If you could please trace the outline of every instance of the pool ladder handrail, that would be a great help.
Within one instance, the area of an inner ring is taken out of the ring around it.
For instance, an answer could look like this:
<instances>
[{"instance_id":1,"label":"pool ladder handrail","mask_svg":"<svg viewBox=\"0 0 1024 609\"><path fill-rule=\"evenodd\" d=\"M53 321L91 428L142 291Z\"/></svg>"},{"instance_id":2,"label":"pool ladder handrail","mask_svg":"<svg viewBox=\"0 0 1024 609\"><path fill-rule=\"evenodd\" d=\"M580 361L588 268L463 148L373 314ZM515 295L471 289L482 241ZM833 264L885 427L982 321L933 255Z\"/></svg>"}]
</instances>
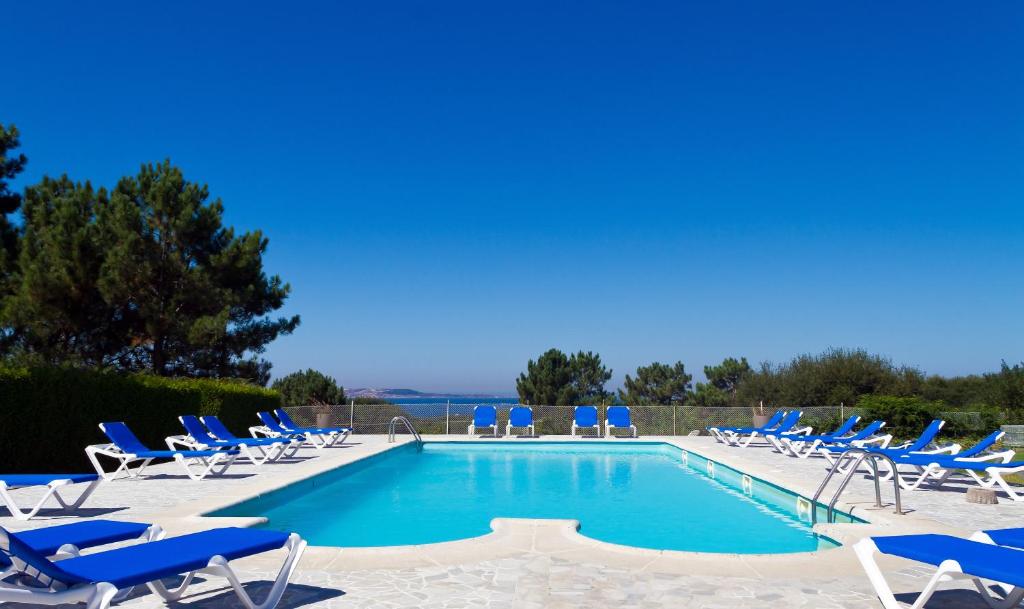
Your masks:
<instances>
[{"instance_id":1,"label":"pool ladder handrail","mask_svg":"<svg viewBox=\"0 0 1024 609\"><path fill-rule=\"evenodd\" d=\"M396 440L395 439L396 426L399 422L403 423L408 432L413 435L418 446L422 448L423 442L421 437L407 417L403 416L394 416L389 424L388 433L388 442L393 444Z\"/></svg>"},{"instance_id":2,"label":"pool ladder handrail","mask_svg":"<svg viewBox=\"0 0 1024 609\"><path fill-rule=\"evenodd\" d=\"M879 508L883 507L881 500L880 480L877 463L879 459L886 461L893 472L895 508L895 513L899 515L903 514L901 505L900 490L897 467L893 459L887 455L862 448L851 448L840 455L818 488L812 500L811 515L812 513L812 523L817 523L817 510L818 500L832 478L846 460L859 454L829 502L827 512L827 523L833 523L834 519L835 506L840 496L856 473L862 462L867 460L871 467L875 491L875 507Z\"/></svg>"}]
</instances>

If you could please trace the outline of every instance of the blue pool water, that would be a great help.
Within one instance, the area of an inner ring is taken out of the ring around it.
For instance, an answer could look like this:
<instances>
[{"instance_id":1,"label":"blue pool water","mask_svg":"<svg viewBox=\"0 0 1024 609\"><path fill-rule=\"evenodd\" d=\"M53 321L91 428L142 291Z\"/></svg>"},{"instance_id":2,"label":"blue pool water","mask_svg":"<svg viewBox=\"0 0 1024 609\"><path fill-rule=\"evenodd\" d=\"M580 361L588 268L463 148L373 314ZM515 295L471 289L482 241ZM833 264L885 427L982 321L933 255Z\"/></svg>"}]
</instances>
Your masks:
<instances>
[{"instance_id":1,"label":"blue pool water","mask_svg":"<svg viewBox=\"0 0 1024 609\"><path fill-rule=\"evenodd\" d=\"M298 532L314 545L349 546L381 546L431 543L485 535L494 517L577 519L581 524L580 534L608 542L647 548L707 552L772 553L810 551L834 545L812 533L807 520L797 516L796 497L760 481L745 490L738 474L719 465L714 478L708 475L705 461L692 455L685 464L680 449L663 444L619 443L551 443L486 442L482 443L426 443L421 453L410 444L212 514L216 516L266 516L266 528Z\"/></svg>"}]
</instances>

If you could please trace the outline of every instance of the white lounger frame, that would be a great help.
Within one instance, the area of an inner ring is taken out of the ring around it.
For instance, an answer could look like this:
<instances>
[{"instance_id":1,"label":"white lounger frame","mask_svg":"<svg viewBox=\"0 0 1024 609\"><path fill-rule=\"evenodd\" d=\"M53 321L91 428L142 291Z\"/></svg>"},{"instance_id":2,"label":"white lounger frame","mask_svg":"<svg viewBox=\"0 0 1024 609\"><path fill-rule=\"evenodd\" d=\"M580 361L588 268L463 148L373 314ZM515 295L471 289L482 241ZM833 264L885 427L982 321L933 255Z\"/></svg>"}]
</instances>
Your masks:
<instances>
[{"instance_id":1,"label":"white lounger frame","mask_svg":"<svg viewBox=\"0 0 1024 609\"><path fill-rule=\"evenodd\" d=\"M595 437L601 438L601 428L600 423L596 423L591 426L577 426L575 419L575 414L571 426L571 436L576 437L577 435L577 431L588 430L594 430Z\"/></svg>"},{"instance_id":2,"label":"white lounger frame","mask_svg":"<svg viewBox=\"0 0 1024 609\"><path fill-rule=\"evenodd\" d=\"M492 435L497 438L498 434L498 424L496 419L494 425L484 426L479 426L479 428L475 425L471 423L468 427L467 435L476 435L479 433L479 429L493 429Z\"/></svg>"},{"instance_id":3,"label":"white lounger frame","mask_svg":"<svg viewBox=\"0 0 1024 609\"><path fill-rule=\"evenodd\" d=\"M216 445L208 445L198 441L189 435L168 436L165 441L170 450L219 450L227 448L240 450L240 457L243 457L258 468L268 461L276 461L281 458L293 456L302 445L301 441L282 438L278 443L267 446L248 446L244 444L238 444L231 447Z\"/></svg>"},{"instance_id":4,"label":"white lounger frame","mask_svg":"<svg viewBox=\"0 0 1024 609\"><path fill-rule=\"evenodd\" d=\"M155 457L141 457L134 454L121 451L115 444L89 445L85 450L87 456L99 475L105 480L114 480L123 472L129 478L137 478ZM232 464L240 453L231 454L226 451L209 457L186 457L181 454L176 454L173 459L180 464L188 477L193 480L199 481L211 474L220 475ZM99 456L111 458L119 462L118 467L112 472L106 472L103 468ZM140 461L141 465L133 469L129 465Z\"/></svg>"},{"instance_id":5,"label":"white lounger frame","mask_svg":"<svg viewBox=\"0 0 1024 609\"><path fill-rule=\"evenodd\" d=\"M637 430L636 425L631 423L628 427L619 427L609 423L607 419L604 421L605 431L604 437L609 438L613 437L612 431L613 430L625 429L629 430L629 437L636 438L637 436ZM622 435L614 437L627 437Z\"/></svg>"},{"instance_id":6,"label":"white lounger frame","mask_svg":"<svg viewBox=\"0 0 1024 609\"><path fill-rule=\"evenodd\" d=\"M921 487L926 482L930 482L929 487L937 488L946 482L953 474L964 473L983 488L999 487L1012 501L1024 501L1024 489L1014 487L1005 481L1004 476L1024 471L1024 466L1000 467L1000 463L1007 463L1012 460L1015 454L1014 450L1010 450L977 457L963 458L962 461L979 462L993 462L992 466L981 472L969 469L945 468L935 462L926 466L913 465L913 472L899 470L897 480L901 488L912 491ZM894 473L886 462L886 472L879 477L883 480L891 480ZM897 462L897 466L904 465Z\"/></svg>"},{"instance_id":7,"label":"white lounger frame","mask_svg":"<svg viewBox=\"0 0 1024 609\"><path fill-rule=\"evenodd\" d=\"M152 592L169 601L176 601L183 595L197 573L224 577L228 581L241 602L248 609L271 609L278 604L287 586L289 580L306 546L306 542L299 535L292 533L285 544L288 554L265 600L257 604L244 589L237 575L227 560L220 556L212 557L205 568L186 574L181 584L173 589L168 589L158 580L145 584ZM46 605L57 605L67 603L86 603L86 609L106 609L117 598L125 594L110 583L93 583L56 591L33 588L0 588L0 602L13 602Z\"/></svg>"},{"instance_id":8,"label":"white lounger frame","mask_svg":"<svg viewBox=\"0 0 1024 609\"><path fill-rule=\"evenodd\" d=\"M79 508L89 497L103 480L102 477L88 483L84 491L73 501L66 500L60 493L60 489L75 483L68 479L53 480L45 486L46 489L42 498L31 508L20 508L9 491L16 489L29 488L42 485L8 486L5 481L0 481L0 497L13 517L20 521L26 521L37 515L51 497L57 502L64 511L70 512Z\"/></svg>"},{"instance_id":9,"label":"white lounger frame","mask_svg":"<svg viewBox=\"0 0 1024 609\"><path fill-rule=\"evenodd\" d=\"M249 431L253 438L259 438L288 439L301 437L305 438L299 442L308 444L318 451L330 447L342 444L351 431L337 432L333 432L318 434L306 431L291 431L286 434L274 431L263 425L249 427Z\"/></svg>"},{"instance_id":10,"label":"white lounger frame","mask_svg":"<svg viewBox=\"0 0 1024 609\"><path fill-rule=\"evenodd\" d=\"M908 442L898 446L892 447L887 444L891 441L891 436L877 436L868 440L851 443L850 448L860 448L871 447L872 444L878 444L877 448L885 448L895 450L899 450L910 446L913 442ZM932 454L941 455L953 455L962 449L961 445L954 443L948 445L934 448L915 451L911 454L926 455ZM826 446L821 446L816 449L825 459L829 466L833 466L844 453L831 451ZM850 464L839 468L838 472L844 474L848 472L853 459Z\"/></svg>"},{"instance_id":11,"label":"white lounger frame","mask_svg":"<svg viewBox=\"0 0 1024 609\"><path fill-rule=\"evenodd\" d=\"M866 538L853 545L854 550L885 609L921 609L933 595L940 583L957 579L968 579L972 581L988 605L994 609L1009 609L1018 605L1024 598L1024 588L1015 587L997 582L1000 588L1008 592L1005 598L994 597L991 592L978 577L964 573L959 563L954 560L943 561L912 604L906 605L897 601L891 587L885 578L876 560L876 555L881 554L872 538Z\"/></svg>"}]
</instances>

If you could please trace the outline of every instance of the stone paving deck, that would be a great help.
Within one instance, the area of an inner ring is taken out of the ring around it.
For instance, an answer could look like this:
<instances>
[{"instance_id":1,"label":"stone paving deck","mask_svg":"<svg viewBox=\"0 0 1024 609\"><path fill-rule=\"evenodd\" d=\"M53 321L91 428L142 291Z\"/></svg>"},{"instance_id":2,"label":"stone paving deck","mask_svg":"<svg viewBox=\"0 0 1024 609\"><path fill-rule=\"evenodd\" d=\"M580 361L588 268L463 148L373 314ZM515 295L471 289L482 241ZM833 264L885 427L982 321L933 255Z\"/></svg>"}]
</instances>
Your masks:
<instances>
[{"instance_id":1,"label":"stone paving deck","mask_svg":"<svg viewBox=\"0 0 1024 609\"><path fill-rule=\"evenodd\" d=\"M700 554L643 550L602 543L576 534L574 521L536 520L495 520L493 534L472 540L396 548L308 548L280 607L393 608L673 607L700 608L871 608L880 606L849 547L814 553L769 556ZM84 516L155 522L175 534L217 526L253 524L253 518L209 519L201 514L393 447L381 436L357 436L345 447L328 449L315 456L312 449L302 451L294 463L266 465L258 471L246 464L237 464L227 477L194 482L179 474L175 464L153 466L147 479L117 481L102 485L86 505ZM903 495L908 516L892 516L890 507L873 511L873 485L859 477L844 496L843 507L873 522L869 525L825 525L827 533L847 543L871 533L929 530L965 534L977 529L1024 524L1024 506L1002 498L997 506L977 506L963 501L964 486L952 485L948 491L923 490ZM702 436L660 439L809 496L826 473L821 459L799 460L772 453L767 447L729 448ZM200 581L179 604L202 609L240 606L221 580ZM269 554L238 563L239 571L258 596L269 585L281 556ZM897 592L919 591L930 571L902 561L884 562ZM927 606L932 609L988 607L968 585L943 589ZM50 513L27 523L0 516L2 526L15 530L70 521L68 517ZM129 609L146 609L165 606L154 594L138 594L120 604ZM19 490L17 494L27 500L33 493Z\"/></svg>"}]
</instances>

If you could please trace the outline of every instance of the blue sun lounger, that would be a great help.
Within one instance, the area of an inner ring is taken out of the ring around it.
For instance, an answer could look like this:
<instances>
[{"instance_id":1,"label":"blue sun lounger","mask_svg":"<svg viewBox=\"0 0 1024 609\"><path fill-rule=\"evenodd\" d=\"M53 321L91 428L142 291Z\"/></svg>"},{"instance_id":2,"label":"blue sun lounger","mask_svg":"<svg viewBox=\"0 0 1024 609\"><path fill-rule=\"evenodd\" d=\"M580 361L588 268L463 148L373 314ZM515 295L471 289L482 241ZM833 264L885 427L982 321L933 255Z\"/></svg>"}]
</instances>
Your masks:
<instances>
[{"instance_id":1,"label":"blue sun lounger","mask_svg":"<svg viewBox=\"0 0 1024 609\"><path fill-rule=\"evenodd\" d=\"M476 435L483 428L490 428L493 430L492 435L498 437L497 411L495 407L490 405L481 405L474 407L473 420L468 427L468 435Z\"/></svg>"},{"instance_id":2,"label":"blue sun lounger","mask_svg":"<svg viewBox=\"0 0 1024 609\"><path fill-rule=\"evenodd\" d=\"M827 434L812 435L808 432L803 432L800 430L789 432L781 432L777 433L773 432L766 433L765 436L773 446L776 451L785 454L787 453L786 444L790 441L795 441L806 442L808 438L824 438L830 440L845 436L850 433L860 420L860 415L852 415L834 431Z\"/></svg>"},{"instance_id":3,"label":"blue sun lounger","mask_svg":"<svg viewBox=\"0 0 1024 609\"><path fill-rule=\"evenodd\" d=\"M867 538L855 544L854 550L885 609L902 609L907 606L898 602L877 561L877 555L881 554L898 557L936 567L936 571L910 606L914 609L919 609L927 603L941 582L951 579L967 579L972 581L987 603L993 607L1016 607L1024 597L1024 551L1017 549L946 535L921 534ZM1002 600L991 593L981 579L991 580L1010 592Z\"/></svg>"},{"instance_id":4,"label":"blue sun lounger","mask_svg":"<svg viewBox=\"0 0 1024 609\"><path fill-rule=\"evenodd\" d=\"M629 406L610 406L606 409L605 432L605 437L613 437L612 430L625 429L629 431L630 437L637 438L637 428L631 421L631 412Z\"/></svg>"},{"instance_id":5,"label":"blue sun lounger","mask_svg":"<svg viewBox=\"0 0 1024 609\"><path fill-rule=\"evenodd\" d=\"M940 432L946 421L936 418L922 432L916 440L905 443L897 447L877 448L869 446L867 442L861 442L857 448L865 448L892 458L913 453L928 454L934 454L949 453L959 449L959 445L953 444L935 449L928 449ZM852 447L840 445L837 446L822 446L817 449L819 453L823 455L831 467ZM848 470L849 465L837 468L839 472L845 474ZM849 460L855 463L855 458Z\"/></svg>"},{"instance_id":6,"label":"blue sun lounger","mask_svg":"<svg viewBox=\"0 0 1024 609\"><path fill-rule=\"evenodd\" d=\"M218 475L224 473L240 452L236 450L152 450L145 446L123 422L106 422L98 425L111 441L110 445L91 445L84 450L99 475L107 480L113 480L123 471L129 478L136 478L154 459L172 459L180 464L190 479L201 480L211 473ZM120 463L116 470L110 473L105 472L99 459L101 456L113 459ZM133 470L129 465L141 461L141 465Z\"/></svg>"},{"instance_id":7,"label":"blue sun lounger","mask_svg":"<svg viewBox=\"0 0 1024 609\"><path fill-rule=\"evenodd\" d=\"M250 427L249 430L253 437L282 438L298 439L318 450L331 446L340 435L332 434L324 434L307 431L294 430L286 428L269 412L257 412L257 415L262 425Z\"/></svg>"},{"instance_id":8,"label":"blue sun lounger","mask_svg":"<svg viewBox=\"0 0 1024 609\"><path fill-rule=\"evenodd\" d=\"M527 429L529 433L526 435L534 436L535 432L532 408L527 406L515 406L510 409L508 422L506 426L506 436L512 435L512 429L515 428Z\"/></svg>"},{"instance_id":9,"label":"blue sun lounger","mask_svg":"<svg viewBox=\"0 0 1024 609\"><path fill-rule=\"evenodd\" d=\"M718 442L727 443L726 438L726 433L748 433L759 428L751 427L723 426L708 426L706 429ZM762 428L772 429L778 426L788 412L783 410L777 410Z\"/></svg>"},{"instance_id":10,"label":"blue sun lounger","mask_svg":"<svg viewBox=\"0 0 1024 609\"><path fill-rule=\"evenodd\" d=\"M352 431L352 428L345 426L323 427L303 427L296 424L284 409L279 408L274 411L283 428L298 432L310 432L330 439L329 445L342 444Z\"/></svg>"},{"instance_id":11,"label":"blue sun lounger","mask_svg":"<svg viewBox=\"0 0 1024 609\"><path fill-rule=\"evenodd\" d=\"M78 509L96 489L102 479L98 474L0 474L0 497L12 516L18 520L28 520L36 516L51 497L57 502L61 509L69 512ZM20 508L9 491L28 487L46 487L43 497L31 508ZM65 499L59 492L66 486L81 483L89 483L74 502Z\"/></svg>"},{"instance_id":12,"label":"blue sun lounger","mask_svg":"<svg viewBox=\"0 0 1024 609\"><path fill-rule=\"evenodd\" d=\"M179 600L197 573L224 577L247 609L272 609L280 600L306 544L298 535L265 530L221 528L66 559L54 562L0 527L0 554L6 555L18 571L20 579L31 584L21 587L0 587L0 601L47 605L70 603L85 603L89 609L106 609L121 591L144 584L154 593L170 601ZM229 561L283 548L287 550L287 556L265 600L257 605L243 587ZM160 580L185 575L178 588L168 589Z\"/></svg>"},{"instance_id":13,"label":"blue sun lounger","mask_svg":"<svg viewBox=\"0 0 1024 609\"><path fill-rule=\"evenodd\" d=\"M802 411L796 410L787 413L776 427L772 428L763 427L761 428L746 428L750 431L736 432L726 432L724 435L726 443L732 446L737 446L743 448L748 447L759 434L763 435L771 433L778 434L789 432L794 430L799 421L802 416Z\"/></svg>"},{"instance_id":14,"label":"blue sun lounger","mask_svg":"<svg viewBox=\"0 0 1024 609\"><path fill-rule=\"evenodd\" d=\"M600 426L598 420L598 411L596 406L591 405L575 406L573 420L571 426L571 436L576 437L578 432L587 429L592 429L597 437L601 437Z\"/></svg>"},{"instance_id":15,"label":"blue sun lounger","mask_svg":"<svg viewBox=\"0 0 1024 609\"><path fill-rule=\"evenodd\" d=\"M236 449L240 451L241 455L258 467L269 461L275 461L285 455L292 456L301 447L301 442L284 438L239 438L232 440L223 440L215 437L199 418L193 415L183 415L178 418L186 431L186 435L170 436L165 439L169 449L176 451L179 447L188 450L213 450Z\"/></svg>"},{"instance_id":16,"label":"blue sun lounger","mask_svg":"<svg viewBox=\"0 0 1024 609\"><path fill-rule=\"evenodd\" d=\"M161 527L148 524L106 520L86 520L67 524L45 527L18 532L8 532L14 537L37 553L46 556L60 559L79 555L81 549L94 547L136 539L150 541L162 538L164 533ZM4 553L0 552L0 579L5 579L17 570L12 562Z\"/></svg>"},{"instance_id":17,"label":"blue sun lounger","mask_svg":"<svg viewBox=\"0 0 1024 609\"><path fill-rule=\"evenodd\" d=\"M852 447L875 443L886 446L891 439L891 435L878 433L887 425L884 421L877 420L872 422L859 431L848 435L829 434L817 435L809 435L783 438L781 442L787 454L798 458L805 459L812 455L817 453L817 448L824 445Z\"/></svg>"}]
</instances>

